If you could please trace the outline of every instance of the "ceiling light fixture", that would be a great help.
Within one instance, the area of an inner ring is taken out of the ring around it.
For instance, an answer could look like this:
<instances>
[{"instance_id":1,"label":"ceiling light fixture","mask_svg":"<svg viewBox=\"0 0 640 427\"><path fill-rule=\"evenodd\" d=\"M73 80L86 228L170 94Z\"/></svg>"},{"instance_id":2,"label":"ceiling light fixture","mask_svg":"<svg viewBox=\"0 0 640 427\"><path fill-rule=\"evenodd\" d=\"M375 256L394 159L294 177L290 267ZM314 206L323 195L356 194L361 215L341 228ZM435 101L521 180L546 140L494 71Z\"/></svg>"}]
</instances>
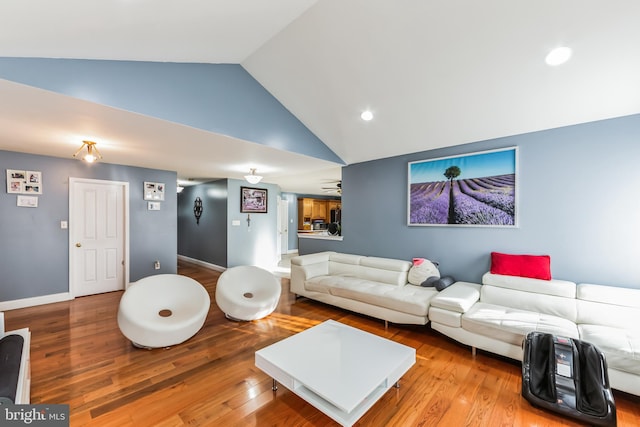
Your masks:
<instances>
[{"instance_id":1,"label":"ceiling light fixture","mask_svg":"<svg viewBox=\"0 0 640 427\"><path fill-rule=\"evenodd\" d=\"M255 168L251 168L250 170L250 174L244 176L245 180L252 184L256 184L260 182L261 181L263 177L255 174L256 170Z\"/></svg>"},{"instance_id":2,"label":"ceiling light fixture","mask_svg":"<svg viewBox=\"0 0 640 427\"><path fill-rule=\"evenodd\" d=\"M362 112L360 116L362 120L367 121L371 121L373 118L373 114L370 110L366 110Z\"/></svg>"},{"instance_id":3,"label":"ceiling light fixture","mask_svg":"<svg viewBox=\"0 0 640 427\"><path fill-rule=\"evenodd\" d=\"M568 61L572 54L572 50L568 47L557 47L549 52L544 61L550 66L555 66L560 65Z\"/></svg>"},{"instance_id":4,"label":"ceiling light fixture","mask_svg":"<svg viewBox=\"0 0 640 427\"><path fill-rule=\"evenodd\" d=\"M85 146L87 147L87 153L80 158L88 163L92 163L103 158L96 146L96 142L90 141L85 140L80 148L76 152L73 156L75 159Z\"/></svg>"}]
</instances>

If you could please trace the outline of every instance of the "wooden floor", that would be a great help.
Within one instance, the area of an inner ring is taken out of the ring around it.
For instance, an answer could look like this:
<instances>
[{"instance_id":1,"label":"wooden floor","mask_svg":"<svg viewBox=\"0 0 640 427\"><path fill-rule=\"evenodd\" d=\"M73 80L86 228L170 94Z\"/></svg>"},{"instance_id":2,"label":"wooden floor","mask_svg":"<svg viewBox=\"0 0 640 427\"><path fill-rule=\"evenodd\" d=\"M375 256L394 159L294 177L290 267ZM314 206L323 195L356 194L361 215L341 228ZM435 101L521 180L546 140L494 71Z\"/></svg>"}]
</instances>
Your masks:
<instances>
[{"instance_id":1,"label":"wooden floor","mask_svg":"<svg viewBox=\"0 0 640 427\"><path fill-rule=\"evenodd\" d=\"M179 263L179 272L194 278L207 287L211 297L211 309L203 329L186 343L167 349L144 350L135 348L121 334L115 321L120 292L78 298L71 301L5 312L7 330L25 327L31 328L32 403L70 404L71 426L290 426L337 426L333 421L283 387L273 394L269 377L254 366L254 351L328 319L333 319L415 348L417 353L416 363L401 380L400 388L391 390L355 425L364 426L533 426L581 425L531 407L520 395L520 363L480 352L474 359L469 348L458 344L424 326L391 325L385 330L384 322L304 299L296 301L288 291L289 282L284 278L282 298L276 312L263 320L237 323L227 320L214 302L215 286L219 273L187 263ZM640 398L615 392L619 426L640 426Z\"/></svg>"}]
</instances>

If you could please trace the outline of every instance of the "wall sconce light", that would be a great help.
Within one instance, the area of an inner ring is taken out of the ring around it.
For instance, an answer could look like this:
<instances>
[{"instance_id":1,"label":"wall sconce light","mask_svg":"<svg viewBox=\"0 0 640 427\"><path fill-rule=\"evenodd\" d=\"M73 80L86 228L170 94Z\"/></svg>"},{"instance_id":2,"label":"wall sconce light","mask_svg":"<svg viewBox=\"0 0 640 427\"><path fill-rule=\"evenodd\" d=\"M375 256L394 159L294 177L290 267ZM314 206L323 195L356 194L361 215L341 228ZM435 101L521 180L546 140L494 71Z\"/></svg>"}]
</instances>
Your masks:
<instances>
[{"instance_id":1,"label":"wall sconce light","mask_svg":"<svg viewBox=\"0 0 640 427\"><path fill-rule=\"evenodd\" d=\"M80 148L76 152L73 156L75 159L86 146L87 148L87 153L80 158L88 163L92 163L103 158L96 146L96 142L90 141L85 140Z\"/></svg>"},{"instance_id":2,"label":"wall sconce light","mask_svg":"<svg viewBox=\"0 0 640 427\"><path fill-rule=\"evenodd\" d=\"M255 174L256 170L255 168L251 168L250 170L250 174L244 176L245 180L252 184L256 184L260 182L261 181L263 177Z\"/></svg>"}]
</instances>

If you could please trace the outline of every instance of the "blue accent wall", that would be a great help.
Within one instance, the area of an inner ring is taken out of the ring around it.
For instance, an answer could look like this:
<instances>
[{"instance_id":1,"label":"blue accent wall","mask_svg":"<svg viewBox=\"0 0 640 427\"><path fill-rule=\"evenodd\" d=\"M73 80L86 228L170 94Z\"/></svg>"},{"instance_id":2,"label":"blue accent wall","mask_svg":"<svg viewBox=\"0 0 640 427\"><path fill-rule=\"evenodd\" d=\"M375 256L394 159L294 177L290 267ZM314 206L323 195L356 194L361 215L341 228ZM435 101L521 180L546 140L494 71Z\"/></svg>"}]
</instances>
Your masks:
<instances>
[{"instance_id":1,"label":"blue accent wall","mask_svg":"<svg viewBox=\"0 0 640 427\"><path fill-rule=\"evenodd\" d=\"M224 268L227 264L227 241L228 237L227 222L228 179L223 179L198 185L185 187L183 191L178 195L178 254L200 260ZM203 210L198 224L194 212L194 204L197 197L201 198L203 205Z\"/></svg>"},{"instance_id":2,"label":"blue accent wall","mask_svg":"<svg viewBox=\"0 0 640 427\"><path fill-rule=\"evenodd\" d=\"M38 208L17 207L17 195L6 193L6 182L0 193L0 294L0 302L69 292L69 229L61 229L60 222L69 220L69 177L129 182L130 272L130 282L150 275L162 273L177 273L176 249L177 245L176 208L176 173L172 172L108 164L100 162L92 165L73 159L64 159L6 151L0 151L0 172L6 176L6 169L42 171L43 194L38 196ZM165 183L165 198L159 211L147 211L147 202L143 200L143 185L145 181ZM153 264L156 259L161 263L161 270L154 270Z\"/></svg>"},{"instance_id":3,"label":"blue accent wall","mask_svg":"<svg viewBox=\"0 0 640 427\"><path fill-rule=\"evenodd\" d=\"M269 269L277 265L277 200L280 194L279 186L271 184L248 185L244 180L224 179L185 188L178 198L178 218L179 254L225 268L243 265L254 265ZM267 206L267 213L249 213L251 221L247 223L247 213L240 213L240 194L242 186L266 189L268 197ZM200 219L200 225L196 224L193 208L195 197L201 197L204 209Z\"/></svg>"},{"instance_id":4,"label":"blue accent wall","mask_svg":"<svg viewBox=\"0 0 640 427\"><path fill-rule=\"evenodd\" d=\"M194 127L200 129L226 135L276 148L342 164L342 160L295 117L241 66L236 64L169 63L152 62L34 58L0 58L0 78L71 96L77 98Z\"/></svg>"},{"instance_id":5,"label":"blue accent wall","mask_svg":"<svg viewBox=\"0 0 640 427\"><path fill-rule=\"evenodd\" d=\"M439 261L442 274L452 275L458 280L480 282L482 275L490 269L490 251L551 255L552 277L577 282L640 288L640 166L640 115L624 117L502 138L350 165L342 169L342 202L343 242L334 242L306 239L300 240L300 254L327 250L411 260L415 256ZM508 147L518 146L519 228L462 227L458 226L437 227L407 226L407 190L408 162Z\"/></svg>"}]
</instances>

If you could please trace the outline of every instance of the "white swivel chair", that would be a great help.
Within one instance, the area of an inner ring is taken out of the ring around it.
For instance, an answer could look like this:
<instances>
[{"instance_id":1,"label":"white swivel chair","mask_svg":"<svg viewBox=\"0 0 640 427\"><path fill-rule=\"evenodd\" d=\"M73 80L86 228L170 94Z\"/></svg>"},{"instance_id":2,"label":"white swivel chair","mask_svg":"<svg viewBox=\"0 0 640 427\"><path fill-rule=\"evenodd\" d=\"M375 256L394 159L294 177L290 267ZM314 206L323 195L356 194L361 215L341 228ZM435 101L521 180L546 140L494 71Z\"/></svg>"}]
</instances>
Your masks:
<instances>
[{"instance_id":1,"label":"white swivel chair","mask_svg":"<svg viewBox=\"0 0 640 427\"><path fill-rule=\"evenodd\" d=\"M174 274L161 274L147 277L132 283L124 293L120 301L117 319L120 330L137 347L149 348L166 347L182 343L197 333L203 326L210 307L210 298L207 290L198 282L188 277Z\"/></svg>"},{"instance_id":2,"label":"white swivel chair","mask_svg":"<svg viewBox=\"0 0 640 427\"><path fill-rule=\"evenodd\" d=\"M270 272L261 268L253 266L240 266L230 268L223 272L218 280L215 295L216 303L228 319L247 321L260 319L267 316L273 312L278 304L281 292L280 281Z\"/></svg>"}]
</instances>

